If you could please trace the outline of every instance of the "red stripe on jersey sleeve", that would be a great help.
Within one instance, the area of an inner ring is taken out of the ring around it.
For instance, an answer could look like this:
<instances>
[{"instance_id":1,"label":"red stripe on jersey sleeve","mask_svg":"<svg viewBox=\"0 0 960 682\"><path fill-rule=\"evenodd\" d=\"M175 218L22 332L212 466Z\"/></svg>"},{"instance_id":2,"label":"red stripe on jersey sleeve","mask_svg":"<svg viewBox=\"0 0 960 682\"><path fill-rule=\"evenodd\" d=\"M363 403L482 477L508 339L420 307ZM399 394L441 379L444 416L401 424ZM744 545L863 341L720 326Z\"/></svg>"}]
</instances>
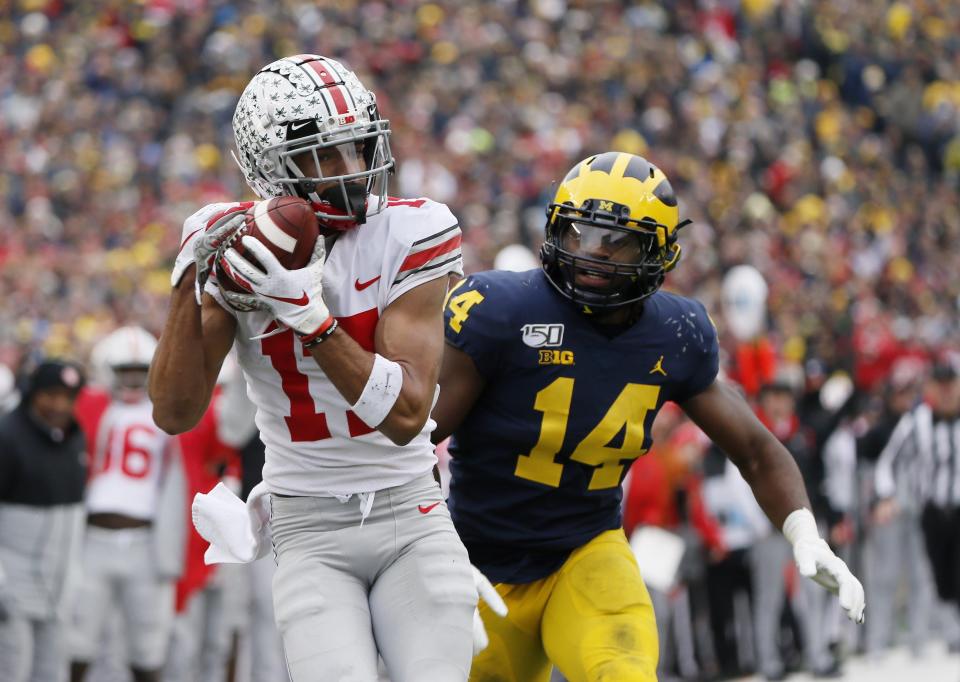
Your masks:
<instances>
[{"instance_id":1,"label":"red stripe on jersey sleeve","mask_svg":"<svg viewBox=\"0 0 960 682\"><path fill-rule=\"evenodd\" d=\"M404 272L415 269L429 262L440 255L453 251L460 247L461 241L461 234L457 235L446 241L436 246L426 250L409 255L403 262L400 268L400 272Z\"/></svg>"}]
</instances>

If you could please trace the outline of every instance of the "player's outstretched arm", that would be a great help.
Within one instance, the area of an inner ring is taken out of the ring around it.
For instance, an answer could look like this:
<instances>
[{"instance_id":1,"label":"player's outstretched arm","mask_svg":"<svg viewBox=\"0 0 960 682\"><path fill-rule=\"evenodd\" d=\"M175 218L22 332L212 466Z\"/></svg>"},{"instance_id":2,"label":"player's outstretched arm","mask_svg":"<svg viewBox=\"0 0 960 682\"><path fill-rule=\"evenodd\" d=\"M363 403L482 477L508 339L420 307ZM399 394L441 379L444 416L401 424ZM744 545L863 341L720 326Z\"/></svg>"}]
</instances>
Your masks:
<instances>
[{"instance_id":1,"label":"player's outstretched arm","mask_svg":"<svg viewBox=\"0 0 960 682\"><path fill-rule=\"evenodd\" d=\"M862 585L820 537L800 472L793 458L783 445L763 426L743 399L733 388L721 381L714 381L708 388L683 403L681 407L732 460L750 485L754 495L766 514L792 544L796 563L801 574L814 580L839 596L840 604L852 621L863 622L864 594Z\"/></svg>"},{"instance_id":2,"label":"player's outstretched arm","mask_svg":"<svg viewBox=\"0 0 960 682\"><path fill-rule=\"evenodd\" d=\"M202 306L197 306L193 276L184 276L172 292L169 313L150 368L148 388L155 424L168 433L175 434L190 430L199 422L209 403L222 363L234 340L236 321L207 294L203 295Z\"/></svg>"},{"instance_id":3,"label":"player's outstretched arm","mask_svg":"<svg viewBox=\"0 0 960 682\"><path fill-rule=\"evenodd\" d=\"M468 354L447 343L444 347L439 380L441 390L437 403L432 412L432 417L438 425L430 436L434 444L442 442L457 429L472 407L483 390L486 383L473 360Z\"/></svg>"},{"instance_id":4,"label":"player's outstretched arm","mask_svg":"<svg viewBox=\"0 0 960 682\"><path fill-rule=\"evenodd\" d=\"M684 402L681 406L688 415L727 455L738 467L745 480L749 483L758 502L768 517L777 528L781 528L787 516L796 509L810 507L802 476L792 456L773 434L763 426L746 402L734 388L720 380L716 380L708 388Z\"/></svg>"}]
</instances>

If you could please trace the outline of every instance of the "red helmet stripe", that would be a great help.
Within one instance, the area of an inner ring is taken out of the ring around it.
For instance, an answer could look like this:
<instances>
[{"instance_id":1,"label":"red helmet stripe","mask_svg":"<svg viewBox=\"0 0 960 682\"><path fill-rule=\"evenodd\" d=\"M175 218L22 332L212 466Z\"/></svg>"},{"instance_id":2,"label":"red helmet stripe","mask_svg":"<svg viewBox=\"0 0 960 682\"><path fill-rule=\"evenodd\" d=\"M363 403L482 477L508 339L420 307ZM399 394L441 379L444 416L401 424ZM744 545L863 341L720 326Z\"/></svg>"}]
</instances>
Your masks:
<instances>
[{"instance_id":1,"label":"red helmet stripe","mask_svg":"<svg viewBox=\"0 0 960 682\"><path fill-rule=\"evenodd\" d=\"M306 64L318 75L332 99L338 114L346 114L349 110L346 100L340 86L334 78L329 67L325 61L315 60Z\"/></svg>"}]
</instances>

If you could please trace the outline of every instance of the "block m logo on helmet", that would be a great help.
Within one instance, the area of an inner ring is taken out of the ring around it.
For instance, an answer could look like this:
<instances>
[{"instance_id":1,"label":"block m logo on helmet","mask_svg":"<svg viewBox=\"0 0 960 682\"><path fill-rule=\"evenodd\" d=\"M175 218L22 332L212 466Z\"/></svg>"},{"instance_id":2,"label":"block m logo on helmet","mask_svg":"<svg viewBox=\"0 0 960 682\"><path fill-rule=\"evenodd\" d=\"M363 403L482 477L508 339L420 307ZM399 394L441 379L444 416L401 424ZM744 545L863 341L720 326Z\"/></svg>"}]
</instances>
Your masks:
<instances>
[{"instance_id":1,"label":"block m logo on helmet","mask_svg":"<svg viewBox=\"0 0 960 682\"><path fill-rule=\"evenodd\" d=\"M560 293L590 313L600 313L640 302L660 289L666 273L678 263L681 251L676 232L690 221L680 221L678 203L674 192L664 172L642 157L622 152L607 152L582 160L567 173L547 210L546 238L540 252L547 278Z\"/></svg>"}]
</instances>

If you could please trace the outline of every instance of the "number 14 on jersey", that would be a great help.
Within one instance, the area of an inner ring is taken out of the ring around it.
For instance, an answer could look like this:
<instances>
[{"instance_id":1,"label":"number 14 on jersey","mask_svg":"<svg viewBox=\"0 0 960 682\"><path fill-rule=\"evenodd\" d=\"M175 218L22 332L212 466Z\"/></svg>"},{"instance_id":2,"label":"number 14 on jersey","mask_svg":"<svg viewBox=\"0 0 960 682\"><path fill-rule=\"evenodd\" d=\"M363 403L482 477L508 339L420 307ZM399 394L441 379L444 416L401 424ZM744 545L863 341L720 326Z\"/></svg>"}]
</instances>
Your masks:
<instances>
[{"instance_id":1,"label":"number 14 on jersey","mask_svg":"<svg viewBox=\"0 0 960 682\"><path fill-rule=\"evenodd\" d=\"M622 479L625 460L632 460L644 454L643 444L645 435L644 422L649 410L656 409L660 391L660 386L628 383L596 426L576 447L569 459L595 468L588 485L589 491L616 487ZM538 441L528 454L519 454L515 472L516 476L554 487L559 487L564 465L554 460L562 448L566 434L575 379L561 376L536 394L534 409L543 414ZM623 431L623 442L619 447L609 446L610 442Z\"/></svg>"}]
</instances>

